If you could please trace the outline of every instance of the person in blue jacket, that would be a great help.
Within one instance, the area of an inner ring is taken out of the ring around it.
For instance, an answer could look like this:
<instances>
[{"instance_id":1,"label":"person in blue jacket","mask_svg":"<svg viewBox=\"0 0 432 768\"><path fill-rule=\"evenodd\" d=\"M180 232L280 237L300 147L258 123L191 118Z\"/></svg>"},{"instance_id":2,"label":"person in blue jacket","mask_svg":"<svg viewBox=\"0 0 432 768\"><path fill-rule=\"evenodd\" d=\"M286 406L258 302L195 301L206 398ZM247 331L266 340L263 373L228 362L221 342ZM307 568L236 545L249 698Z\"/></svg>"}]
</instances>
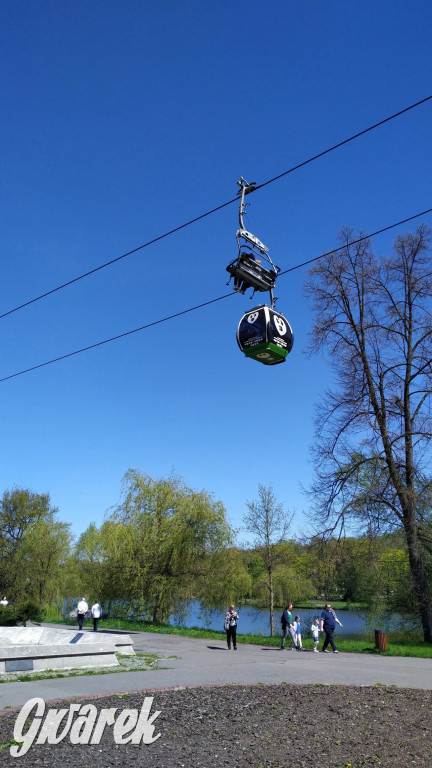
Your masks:
<instances>
[{"instance_id":1,"label":"person in blue jacket","mask_svg":"<svg viewBox=\"0 0 432 768\"><path fill-rule=\"evenodd\" d=\"M327 647L330 643L334 653L339 653L334 641L334 632L337 624L341 627L343 626L332 609L330 604L326 603L324 609L321 614L320 621L320 632L325 631L325 638L322 650L322 652L329 652Z\"/></svg>"}]
</instances>

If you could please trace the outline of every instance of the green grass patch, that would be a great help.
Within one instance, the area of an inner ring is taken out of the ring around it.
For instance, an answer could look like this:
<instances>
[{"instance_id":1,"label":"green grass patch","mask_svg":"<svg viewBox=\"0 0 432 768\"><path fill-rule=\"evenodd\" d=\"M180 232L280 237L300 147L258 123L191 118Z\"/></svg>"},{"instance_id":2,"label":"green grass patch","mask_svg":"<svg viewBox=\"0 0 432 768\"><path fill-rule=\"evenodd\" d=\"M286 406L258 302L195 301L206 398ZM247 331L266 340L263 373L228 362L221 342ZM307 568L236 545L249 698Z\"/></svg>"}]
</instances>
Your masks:
<instances>
[{"instance_id":1,"label":"green grass patch","mask_svg":"<svg viewBox=\"0 0 432 768\"><path fill-rule=\"evenodd\" d=\"M351 611L368 611L368 605L359 602L341 601L335 601L330 601L332 608L336 611L344 610ZM326 601L324 600L305 600L298 603L296 601L296 609L317 609L322 610ZM283 611L284 606L275 610Z\"/></svg>"},{"instance_id":2,"label":"green grass patch","mask_svg":"<svg viewBox=\"0 0 432 768\"><path fill-rule=\"evenodd\" d=\"M155 654L137 653L133 655L116 654L119 665L118 667L105 667L58 670L50 669L26 673L6 673L6 675L0 677L0 683L15 682L28 682L36 680L63 678L112 674L128 671L147 671L153 669L164 669L164 667L158 666L158 661L162 658Z\"/></svg>"},{"instance_id":3,"label":"green grass patch","mask_svg":"<svg viewBox=\"0 0 432 768\"><path fill-rule=\"evenodd\" d=\"M0 744L0 752L7 748L8 748L15 745L21 747L23 743L24 742L18 742L14 739L11 740L2 744Z\"/></svg>"}]
</instances>

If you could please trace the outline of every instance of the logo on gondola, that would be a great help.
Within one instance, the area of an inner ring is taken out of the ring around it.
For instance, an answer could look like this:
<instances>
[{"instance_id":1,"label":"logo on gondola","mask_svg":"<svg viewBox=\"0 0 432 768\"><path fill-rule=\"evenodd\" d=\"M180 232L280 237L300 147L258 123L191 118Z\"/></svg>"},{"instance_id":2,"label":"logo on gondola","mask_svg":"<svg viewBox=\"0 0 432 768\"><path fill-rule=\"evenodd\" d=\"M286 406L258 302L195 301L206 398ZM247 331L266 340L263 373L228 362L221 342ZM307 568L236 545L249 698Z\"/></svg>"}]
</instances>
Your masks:
<instances>
[{"instance_id":1,"label":"logo on gondola","mask_svg":"<svg viewBox=\"0 0 432 768\"><path fill-rule=\"evenodd\" d=\"M285 334L287 329L285 323L281 317L275 315L274 317L274 321L276 328L281 335Z\"/></svg>"},{"instance_id":2,"label":"logo on gondola","mask_svg":"<svg viewBox=\"0 0 432 768\"><path fill-rule=\"evenodd\" d=\"M248 323L252 324L257 320L258 316L258 312L254 312L250 314L247 319Z\"/></svg>"},{"instance_id":3,"label":"logo on gondola","mask_svg":"<svg viewBox=\"0 0 432 768\"><path fill-rule=\"evenodd\" d=\"M262 359L270 358L272 356L267 352L262 352L264 353L259 353L257 356L257 358Z\"/></svg>"}]
</instances>

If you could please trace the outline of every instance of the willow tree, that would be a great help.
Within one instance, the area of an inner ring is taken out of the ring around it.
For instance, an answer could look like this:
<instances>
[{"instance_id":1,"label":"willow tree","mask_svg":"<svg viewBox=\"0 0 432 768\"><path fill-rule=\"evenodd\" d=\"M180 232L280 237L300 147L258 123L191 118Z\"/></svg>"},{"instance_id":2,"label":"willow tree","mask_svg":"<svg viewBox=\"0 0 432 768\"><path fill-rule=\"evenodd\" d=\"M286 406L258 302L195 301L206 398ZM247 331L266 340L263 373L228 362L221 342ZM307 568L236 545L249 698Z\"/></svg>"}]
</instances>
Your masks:
<instances>
[{"instance_id":1,"label":"willow tree","mask_svg":"<svg viewBox=\"0 0 432 768\"><path fill-rule=\"evenodd\" d=\"M97 528L93 522L88 527L79 537L75 544L73 554L66 564L65 580L67 585L67 594L74 595L84 594L91 602L100 601L104 602L111 597L109 588L110 580L110 575L107 564L106 542L101 530Z\"/></svg>"},{"instance_id":2,"label":"willow tree","mask_svg":"<svg viewBox=\"0 0 432 768\"><path fill-rule=\"evenodd\" d=\"M311 270L306 290L314 302L316 317L312 334L312 351L327 350L335 375L335 387L323 396L317 415L316 480L312 489L315 500L315 513L321 517L321 531L329 533L354 521L364 528L380 531L402 529L405 536L415 595L426 641L432 642L432 598L428 533L430 529L429 511L432 422L432 265L430 259L431 231L422 225L416 232L396 237L392 254L387 258L376 257L367 238L353 243L353 232L346 229L341 232L341 249L319 260Z\"/></svg>"},{"instance_id":3,"label":"willow tree","mask_svg":"<svg viewBox=\"0 0 432 768\"><path fill-rule=\"evenodd\" d=\"M129 470L124 477L121 503L111 514L102 527L106 561L109 572L114 575L118 598L138 601L149 611L154 621L164 621L185 602L200 592L202 585L210 578L213 561L231 542L231 530L226 520L224 506L205 491L198 492L188 488L181 479L173 476L156 480L137 470Z\"/></svg>"}]
</instances>

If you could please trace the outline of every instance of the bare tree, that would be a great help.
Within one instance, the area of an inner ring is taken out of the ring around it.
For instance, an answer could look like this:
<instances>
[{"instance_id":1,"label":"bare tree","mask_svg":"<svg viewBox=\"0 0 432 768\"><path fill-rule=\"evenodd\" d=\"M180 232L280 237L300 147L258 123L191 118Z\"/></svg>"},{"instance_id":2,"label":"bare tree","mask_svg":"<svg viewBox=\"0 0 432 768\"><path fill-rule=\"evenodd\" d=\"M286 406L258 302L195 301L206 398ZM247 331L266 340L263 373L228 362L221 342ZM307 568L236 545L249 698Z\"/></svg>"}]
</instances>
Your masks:
<instances>
[{"instance_id":1,"label":"bare tree","mask_svg":"<svg viewBox=\"0 0 432 768\"><path fill-rule=\"evenodd\" d=\"M267 487L259 484L259 501L247 502L249 512L244 515L243 522L245 529L252 534L255 549L261 556L266 571L269 602L270 634L274 635L274 582L273 577L275 568L285 556L279 546L281 542L287 539L293 515L284 512L282 504L278 502L271 486Z\"/></svg>"},{"instance_id":2,"label":"bare tree","mask_svg":"<svg viewBox=\"0 0 432 768\"><path fill-rule=\"evenodd\" d=\"M429 472L432 430L431 407L432 379L432 268L430 260L431 231L424 224L414 232L396 238L393 254L387 259L377 259L367 239L352 245L353 233L345 228L341 234L343 249L317 262L311 270L306 289L314 301L316 316L312 337L312 351L327 349L336 377L336 387L324 395L317 417L316 478L312 491L315 501L315 511L327 532L344 529L346 521L358 521L360 525L380 530L403 529L406 539L411 573L425 640L432 643L432 594L427 570L428 558L424 544L425 500L430 494Z\"/></svg>"}]
</instances>

